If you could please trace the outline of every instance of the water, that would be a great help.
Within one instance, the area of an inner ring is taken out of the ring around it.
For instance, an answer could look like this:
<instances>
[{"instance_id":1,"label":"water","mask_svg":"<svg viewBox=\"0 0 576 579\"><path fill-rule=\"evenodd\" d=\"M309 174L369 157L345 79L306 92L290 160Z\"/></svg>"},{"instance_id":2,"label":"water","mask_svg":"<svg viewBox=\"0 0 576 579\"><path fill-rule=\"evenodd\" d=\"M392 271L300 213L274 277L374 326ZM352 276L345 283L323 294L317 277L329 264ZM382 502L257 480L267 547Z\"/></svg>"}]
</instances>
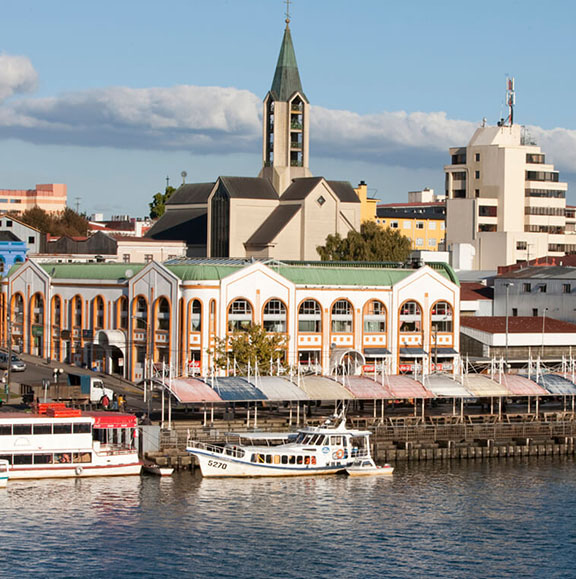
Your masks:
<instances>
[{"instance_id":1,"label":"water","mask_svg":"<svg viewBox=\"0 0 576 579\"><path fill-rule=\"evenodd\" d=\"M397 577L490 578L513 577L576 577L576 462L571 458L544 458L501 461L400 464L392 478L317 477L293 479L210 480L187 472L162 480L156 477L37 481L13 481L0 494L0 572L1 577L176 577Z\"/></svg>"}]
</instances>

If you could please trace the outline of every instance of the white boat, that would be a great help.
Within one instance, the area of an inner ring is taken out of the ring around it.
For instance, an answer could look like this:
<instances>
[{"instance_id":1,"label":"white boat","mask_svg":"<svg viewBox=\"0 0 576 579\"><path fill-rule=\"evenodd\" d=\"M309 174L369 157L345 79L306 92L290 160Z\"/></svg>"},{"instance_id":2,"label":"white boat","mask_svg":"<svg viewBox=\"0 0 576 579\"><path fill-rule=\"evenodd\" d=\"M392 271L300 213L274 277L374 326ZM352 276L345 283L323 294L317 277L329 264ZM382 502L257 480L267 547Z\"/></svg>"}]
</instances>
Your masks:
<instances>
[{"instance_id":1,"label":"white boat","mask_svg":"<svg viewBox=\"0 0 576 579\"><path fill-rule=\"evenodd\" d=\"M258 433L242 434L238 442L227 442L221 445L211 445L193 441L189 442L186 450L197 458L203 477L266 477L324 475L343 473L359 458L370 458L370 432L351 429L347 428L345 418L336 423L327 420L322 426L304 428L291 435Z\"/></svg>"},{"instance_id":2,"label":"white boat","mask_svg":"<svg viewBox=\"0 0 576 579\"><path fill-rule=\"evenodd\" d=\"M143 463L143 471L146 473L163 477L170 476L174 473L174 468L161 466L155 463Z\"/></svg>"},{"instance_id":3,"label":"white boat","mask_svg":"<svg viewBox=\"0 0 576 579\"><path fill-rule=\"evenodd\" d=\"M357 460L345 470L349 476L370 476L391 475L395 469L388 464L382 466L376 465L372 458L362 458Z\"/></svg>"},{"instance_id":4,"label":"white boat","mask_svg":"<svg viewBox=\"0 0 576 579\"><path fill-rule=\"evenodd\" d=\"M136 416L114 412L83 412L70 409L61 410L53 415L0 412L0 460L8 461L10 480L71 477L80 478L97 476L136 475L140 473L141 465L136 448L137 422Z\"/></svg>"},{"instance_id":5,"label":"white boat","mask_svg":"<svg viewBox=\"0 0 576 579\"><path fill-rule=\"evenodd\" d=\"M9 464L7 460L0 460L0 488L4 488L7 486L9 475Z\"/></svg>"}]
</instances>

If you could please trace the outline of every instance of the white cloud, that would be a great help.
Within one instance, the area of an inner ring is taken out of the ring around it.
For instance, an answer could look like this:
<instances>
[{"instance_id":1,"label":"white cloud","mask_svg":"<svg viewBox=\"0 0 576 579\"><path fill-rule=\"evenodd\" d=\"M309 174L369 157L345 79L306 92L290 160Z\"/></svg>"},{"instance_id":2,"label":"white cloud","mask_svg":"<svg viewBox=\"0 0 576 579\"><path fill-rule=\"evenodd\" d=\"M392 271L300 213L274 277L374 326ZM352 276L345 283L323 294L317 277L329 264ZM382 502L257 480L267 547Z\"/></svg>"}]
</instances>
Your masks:
<instances>
[{"instance_id":1,"label":"white cloud","mask_svg":"<svg viewBox=\"0 0 576 579\"><path fill-rule=\"evenodd\" d=\"M29 59L24 56L19 56L4 54L0 54L0 102L13 94L31 91L35 89L37 82L37 74Z\"/></svg>"}]
</instances>

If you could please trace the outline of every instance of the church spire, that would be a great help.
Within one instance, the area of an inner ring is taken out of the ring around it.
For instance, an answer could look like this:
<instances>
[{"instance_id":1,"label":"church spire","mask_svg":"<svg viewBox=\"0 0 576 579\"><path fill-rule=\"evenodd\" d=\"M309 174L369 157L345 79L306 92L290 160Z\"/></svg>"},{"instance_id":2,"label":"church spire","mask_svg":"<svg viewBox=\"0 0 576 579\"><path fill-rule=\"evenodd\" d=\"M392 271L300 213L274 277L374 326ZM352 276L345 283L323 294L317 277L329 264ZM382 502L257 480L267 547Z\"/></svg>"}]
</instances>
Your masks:
<instances>
[{"instance_id":1,"label":"church spire","mask_svg":"<svg viewBox=\"0 0 576 579\"><path fill-rule=\"evenodd\" d=\"M298 68L289 25L290 20L287 16L286 22L286 26L273 80L271 90L274 100L287 101L295 92L299 92L304 99L307 100L303 92Z\"/></svg>"}]
</instances>

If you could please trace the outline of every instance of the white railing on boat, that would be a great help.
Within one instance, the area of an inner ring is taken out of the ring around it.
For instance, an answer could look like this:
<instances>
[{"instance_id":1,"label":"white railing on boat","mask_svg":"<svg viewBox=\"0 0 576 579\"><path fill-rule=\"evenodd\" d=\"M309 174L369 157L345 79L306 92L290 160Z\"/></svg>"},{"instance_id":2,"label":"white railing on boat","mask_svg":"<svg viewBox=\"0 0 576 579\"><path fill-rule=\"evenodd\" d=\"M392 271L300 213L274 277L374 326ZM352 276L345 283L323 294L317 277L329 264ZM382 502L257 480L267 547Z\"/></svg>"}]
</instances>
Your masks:
<instances>
[{"instance_id":1,"label":"white railing on boat","mask_svg":"<svg viewBox=\"0 0 576 579\"><path fill-rule=\"evenodd\" d=\"M231 446L214 445L192 440L188 440L187 445L188 447L192 447L201 450L218 454L227 455L236 458L243 458L245 455L245 450Z\"/></svg>"}]
</instances>

